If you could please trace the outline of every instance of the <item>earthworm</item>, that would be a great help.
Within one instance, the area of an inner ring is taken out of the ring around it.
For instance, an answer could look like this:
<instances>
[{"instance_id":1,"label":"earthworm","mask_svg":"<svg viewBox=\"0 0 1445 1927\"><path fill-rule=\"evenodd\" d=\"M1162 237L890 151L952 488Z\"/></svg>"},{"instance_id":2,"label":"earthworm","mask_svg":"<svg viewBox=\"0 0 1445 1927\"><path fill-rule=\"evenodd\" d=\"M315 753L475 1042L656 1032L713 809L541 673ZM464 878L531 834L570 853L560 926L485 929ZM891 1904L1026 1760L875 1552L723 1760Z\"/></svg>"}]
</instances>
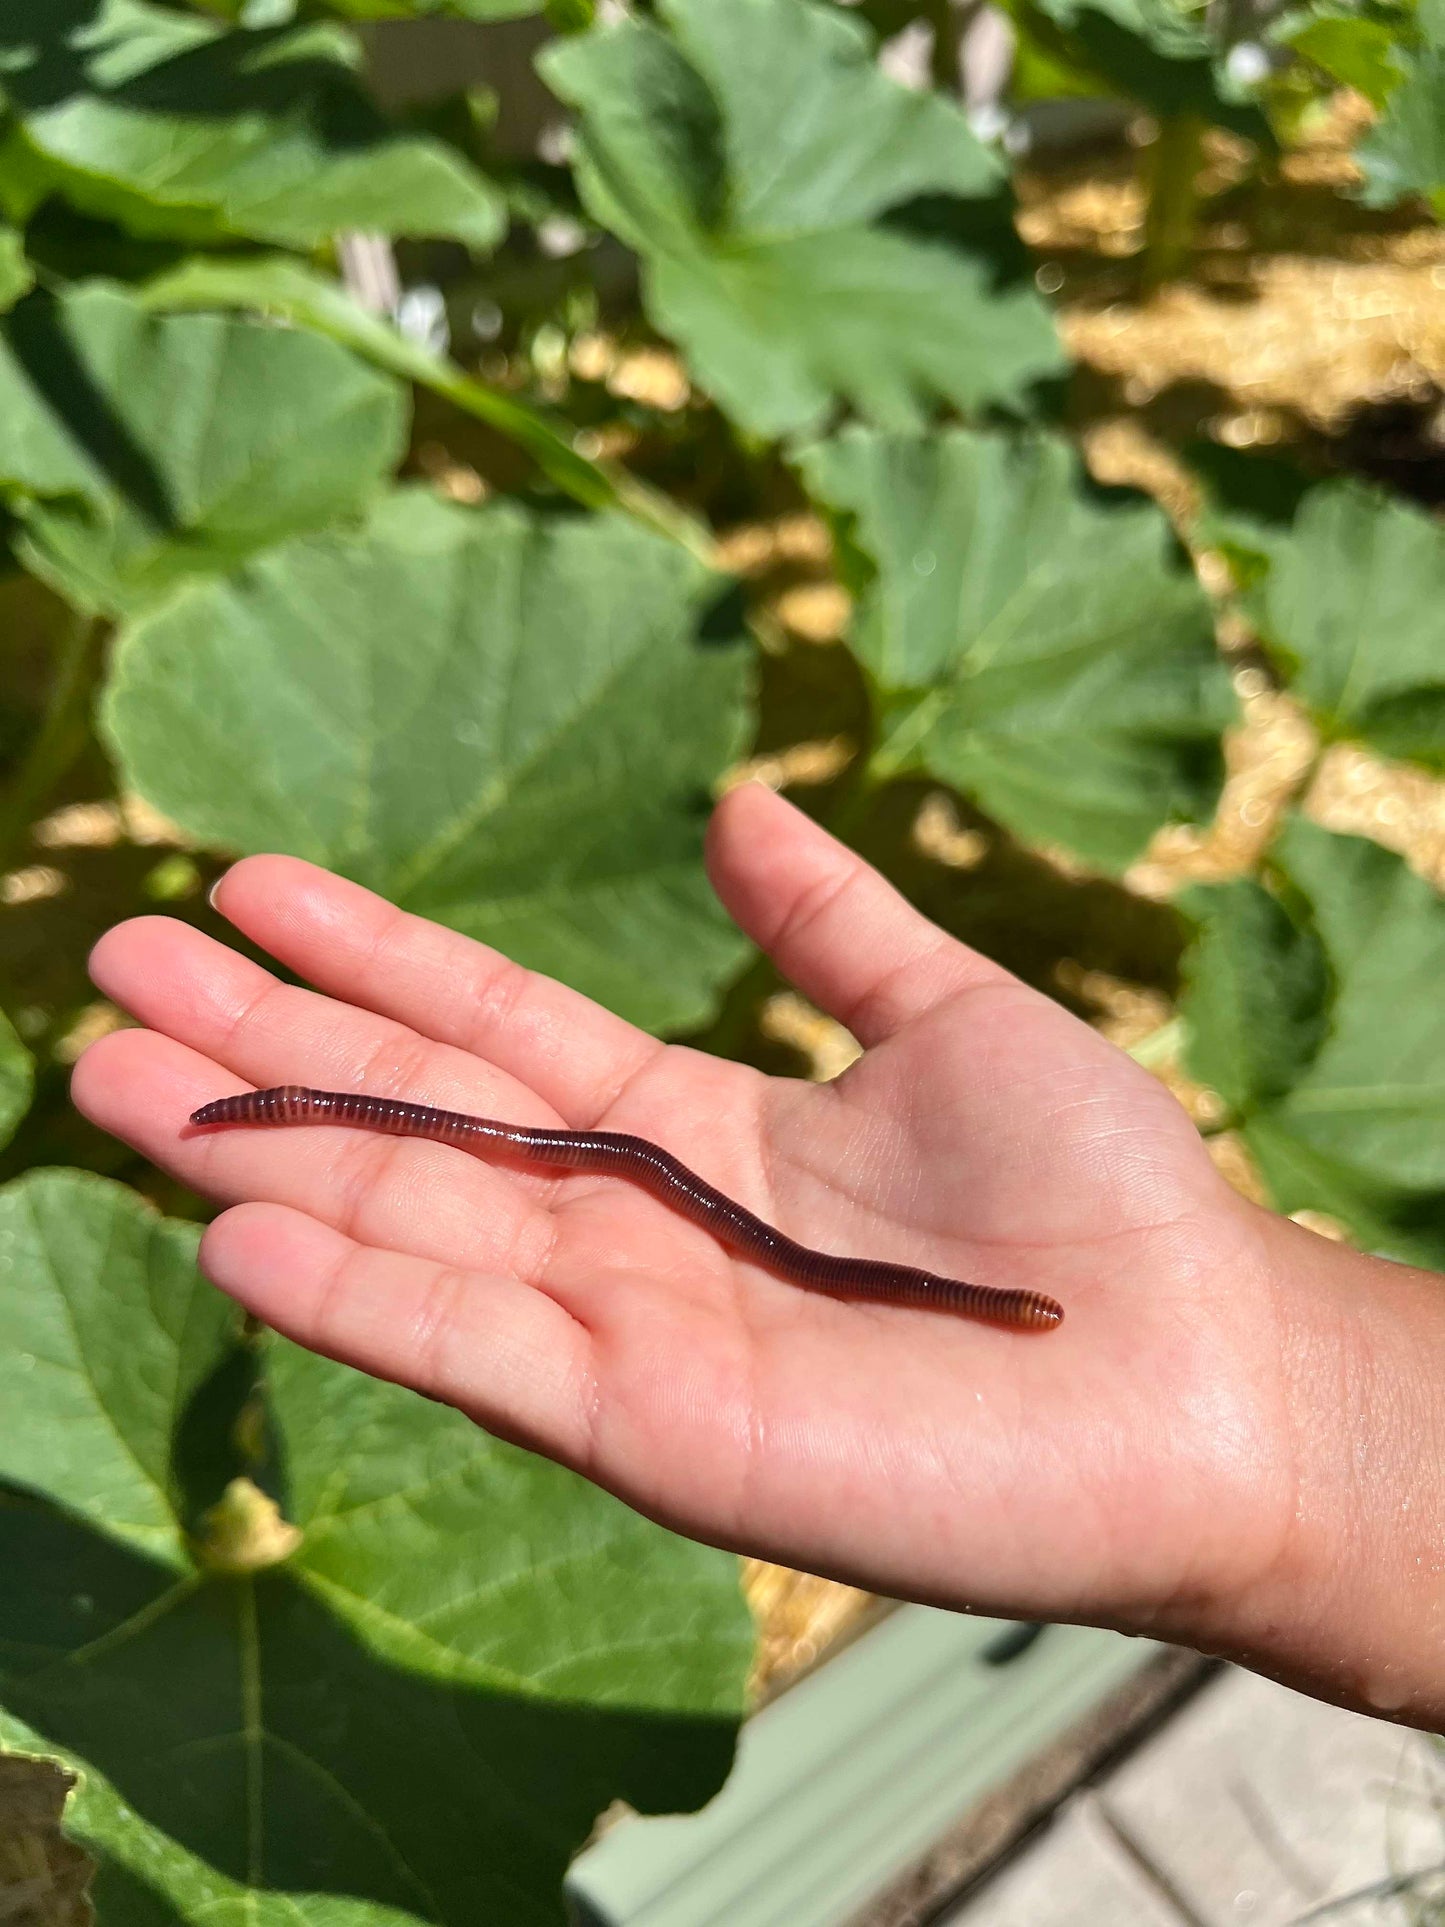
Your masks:
<instances>
[{"instance_id":1,"label":"earthworm","mask_svg":"<svg viewBox=\"0 0 1445 1927\"><path fill-rule=\"evenodd\" d=\"M469 1149L487 1141L511 1146L547 1163L578 1170L621 1175L649 1189L711 1233L722 1244L754 1258L785 1279L806 1288L948 1310L993 1324L1036 1330L1047 1330L1060 1323L1064 1310L1054 1299L1032 1290L983 1287L906 1266L824 1253L794 1241L706 1182L667 1151L644 1138L614 1133L519 1126L379 1096L324 1092L301 1087L285 1086L224 1097L195 1110L190 1121L197 1126L242 1124L283 1125L332 1120L399 1136L414 1136Z\"/></svg>"}]
</instances>

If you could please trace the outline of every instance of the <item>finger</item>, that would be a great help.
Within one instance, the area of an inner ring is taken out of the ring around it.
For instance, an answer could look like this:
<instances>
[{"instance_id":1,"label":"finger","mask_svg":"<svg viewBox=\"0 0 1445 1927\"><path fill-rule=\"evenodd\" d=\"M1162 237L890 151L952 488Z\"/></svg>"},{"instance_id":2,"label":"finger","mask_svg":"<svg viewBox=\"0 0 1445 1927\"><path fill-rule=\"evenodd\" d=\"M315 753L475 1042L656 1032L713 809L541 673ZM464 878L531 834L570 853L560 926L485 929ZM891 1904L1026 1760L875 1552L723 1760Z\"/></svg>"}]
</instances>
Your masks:
<instances>
[{"instance_id":1,"label":"finger","mask_svg":"<svg viewBox=\"0 0 1445 1927\"><path fill-rule=\"evenodd\" d=\"M984 983L1014 981L1008 973L947 935L921 915L867 863L762 784L749 783L728 794L718 806L709 828L707 858L712 883L730 914L812 1001L847 1027L866 1047L875 1044L960 990Z\"/></svg>"},{"instance_id":2,"label":"finger","mask_svg":"<svg viewBox=\"0 0 1445 1927\"><path fill-rule=\"evenodd\" d=\"M277 959L320 989L398 1021L419 1033L484 1058L531 1087L570 1124L593 1125L637 1071L661 1052L660 1043L587 998L481 944L424 918L405 913L372 892L298 858L264 855L241 860L225 875L212 897L223 915Z\"/></svg>"},{"instance_id":3,"label":"finger","mask_svg":"<svg viewBox=\"0 0 1445 1927\"><path fill-rule=\"evenodd\" d=\"M167 1037L130 1029L98 1040L78 1061L72 1077L73 1100L85 1116L204 1194L223 1202L258 1199L297 1208L363 1242L449 1264L464 1264L534 1276L552 1246L551 1218L516 1174L440 1145L323 1125L283 1130L250 1129L187 1131L189 1115L227 1077L212 1061Z\"/></svg>"},{"instance_id":4,"label":"finger","mask_svg":"<svg viewBox=\"0 0 1445 1927\"><path fill-rule=\"evenodd\" d=\"M256 1087L287 1083L373 1092L536 1124L556 1124L558 1115L524 1084L461 1050L421 1037L405 1025L276 978L270 971L190 926L171 919L144 916L117 926L100 939L91 956L91 976L104 993L147 1027L170 1035Z\"/></svg>"},{"instance_id":5,"label":"finger","mask_svg":"<svg viewBox=\"0 0 1445 1927\"><path fill-rule=\"evenodd\" d=\"M212 1281L265 1323L313 1350L456 1405L493 1432L580 1468L588 1460L591 1344L585 1329L545 1293L517 1280L368 1248L301 1212L268 1204L249 1204L227 1212L209 1227L201 1245L200 1266Z\"/></svg>"}]
</instances>

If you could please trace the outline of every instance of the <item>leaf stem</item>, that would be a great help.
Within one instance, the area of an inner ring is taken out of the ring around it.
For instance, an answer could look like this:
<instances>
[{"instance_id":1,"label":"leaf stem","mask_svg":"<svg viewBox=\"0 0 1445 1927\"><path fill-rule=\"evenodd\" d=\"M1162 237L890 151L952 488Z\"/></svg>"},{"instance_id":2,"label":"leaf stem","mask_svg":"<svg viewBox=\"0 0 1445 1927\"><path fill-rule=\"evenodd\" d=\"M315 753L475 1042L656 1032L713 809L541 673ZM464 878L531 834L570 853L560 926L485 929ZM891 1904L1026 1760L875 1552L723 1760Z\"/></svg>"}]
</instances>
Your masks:
<instances>
[{"instance_id":1,"label":"leaf stem","mask_svg":"<svg viewBox=\"0 0 1445 1927\"><path fill-rule=\"evenodd\" d=\"M967 16L949 0L930 0L924 12L932 28L932 44L930 56L930 75L933 87L950 99L957 97L960 88L962 43Z\"/></svg>"},{"instance_id":2,"label":"leaf stem","mask_svg":"<svg viewBox=\"0 0 1445 1927\"><path fill-rule=\"evenodd\" d=\"M1146 215L1143 269L1143 289L1148 294L1183 272L1192 256L1197 216L1202 197L1198 185L1203 159L1204 120L1194 113L1165 116L1146 163L1148 200Z\"/></svg>"},{"instance_id":3,"label":"leaf stem","mask_svg":"<svg viewBox=\"0 0 1445 1927\"><path fill-rule=\"evenodd\" d=\"M150 309L167 312L225 307L269 313L332 338L388 372L424 386L520 445L557 488L585 508L622 510L705 560L710 560L714 543L705 524L621 466L587 457L576 447L568 424L556 425L540 410L495 389L358 305L341 285L282 256L236 263L198 257L154 279L140 292Z\"/></svg>"},{"instance_id":4,"label":"leaf stem","mask_svg":"<svg viewBox=\"0 0 1445 1927\"><path fill-rule=\"evenodd\" d=\"M97 645L102 630L93 614L73 610L61 636L53 684L40 726L0 799L0 869L8 868L16 857L37 812L84 748L89 734L89 706L100 655Z\"/></svg>"}]
</instances>

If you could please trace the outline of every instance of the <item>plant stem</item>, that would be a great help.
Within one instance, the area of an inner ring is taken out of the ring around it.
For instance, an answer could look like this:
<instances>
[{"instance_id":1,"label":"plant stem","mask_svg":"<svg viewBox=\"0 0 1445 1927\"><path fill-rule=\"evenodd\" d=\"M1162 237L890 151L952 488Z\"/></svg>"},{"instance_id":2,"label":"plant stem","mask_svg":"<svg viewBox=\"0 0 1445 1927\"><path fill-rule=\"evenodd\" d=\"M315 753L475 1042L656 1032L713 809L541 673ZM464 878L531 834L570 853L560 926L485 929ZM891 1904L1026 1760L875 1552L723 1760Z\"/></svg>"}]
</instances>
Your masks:
<instances>
[{"instance_id":1,"label":"plant stem","mask_svg":"<svg viewBox=\"0 0 1445 1927\"><path fill-rule=\"evenodd\" d=\"M933 87L950 99L958 97L961 81L961 48L967 17L949 0L930 0L924 14L932 26L931 77Z\"/></svg>"},{"instance_id":2,"label":"plant stem","mask_svg":"<svg viewBox=\"0 0 1445 1927\"><path fill-rule=\"evenodd\" d=\"M61 637L54 679L42 723L0 798L0 868L8 868L18 853L37 812L85 747L89 732L89 708L99 656L97 645L102 627L91 614L73 611Z\"/></svg>"},{"instance_id":3,"label":"plant stem","mask_svg":"<svg viewBox=\"0 0 1445 1927\"><path fill-rule=\"evenodd\" d=\"M621 509L706 561L713 551L710 530L681 505L618 465L594 459L578 451L571 427L465 373L454 361L403 335L388 322L363 310L341 285L283 256L230 262L197 256L148 283L141 293L148 306L158 312L179 312L227 307L269 313L333 338L390 373L419 383L495 429L525 450L554 485L586 509Z\"/></svg>"},{"instance_id":4,"label":"plant stem","mask_svg":"<svg viewBox=\"0 0 1445 1927\"><path fill-rule=\"evenodd\" d=\"M1203 160L1203 139L1206 123L1196 114L1184 113L1163 118L1157 140L1147 156L1148 209L1146 214L1143 284L1148 293L1182 273L1192 256L1197 214L1201 199L1198 180Z\"/></svg>"}]
</instances>

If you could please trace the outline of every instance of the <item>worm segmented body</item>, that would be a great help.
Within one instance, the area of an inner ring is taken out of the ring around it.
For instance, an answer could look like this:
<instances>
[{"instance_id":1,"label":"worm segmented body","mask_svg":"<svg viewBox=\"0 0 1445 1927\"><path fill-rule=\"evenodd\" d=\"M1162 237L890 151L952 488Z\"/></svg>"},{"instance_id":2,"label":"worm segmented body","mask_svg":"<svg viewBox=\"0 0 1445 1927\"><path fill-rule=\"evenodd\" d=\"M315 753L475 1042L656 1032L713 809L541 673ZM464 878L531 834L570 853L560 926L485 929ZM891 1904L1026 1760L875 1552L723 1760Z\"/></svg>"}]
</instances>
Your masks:
<instances>
[{"instance_id":1,"label":"worm segmented body","mask_svg":"<svg viewBox=\"0 0 1445 1927\"><path fill-rule=\"evenodd\" d=\"M471 1150L487 1142L508 1145L553 1165L626 1177L652 1191L728 1246L761 1262L786 1279L808 1288L949 1310L990 1323L1026 1329L1046 1330L1060 1323L1064 1310L1054 1299L1033 1291L983 1287L893 1263L830 1255L799 1244L711 1186L664 1149L640 1137L613 1133L525 1127L387 1098L286 1086L219 1099L196 1110L190 1122L202 1126L230 1124L286 1125L320 1121L345 1123L394 1135L421 1137Z\"/></svg>"}]
</instances>

